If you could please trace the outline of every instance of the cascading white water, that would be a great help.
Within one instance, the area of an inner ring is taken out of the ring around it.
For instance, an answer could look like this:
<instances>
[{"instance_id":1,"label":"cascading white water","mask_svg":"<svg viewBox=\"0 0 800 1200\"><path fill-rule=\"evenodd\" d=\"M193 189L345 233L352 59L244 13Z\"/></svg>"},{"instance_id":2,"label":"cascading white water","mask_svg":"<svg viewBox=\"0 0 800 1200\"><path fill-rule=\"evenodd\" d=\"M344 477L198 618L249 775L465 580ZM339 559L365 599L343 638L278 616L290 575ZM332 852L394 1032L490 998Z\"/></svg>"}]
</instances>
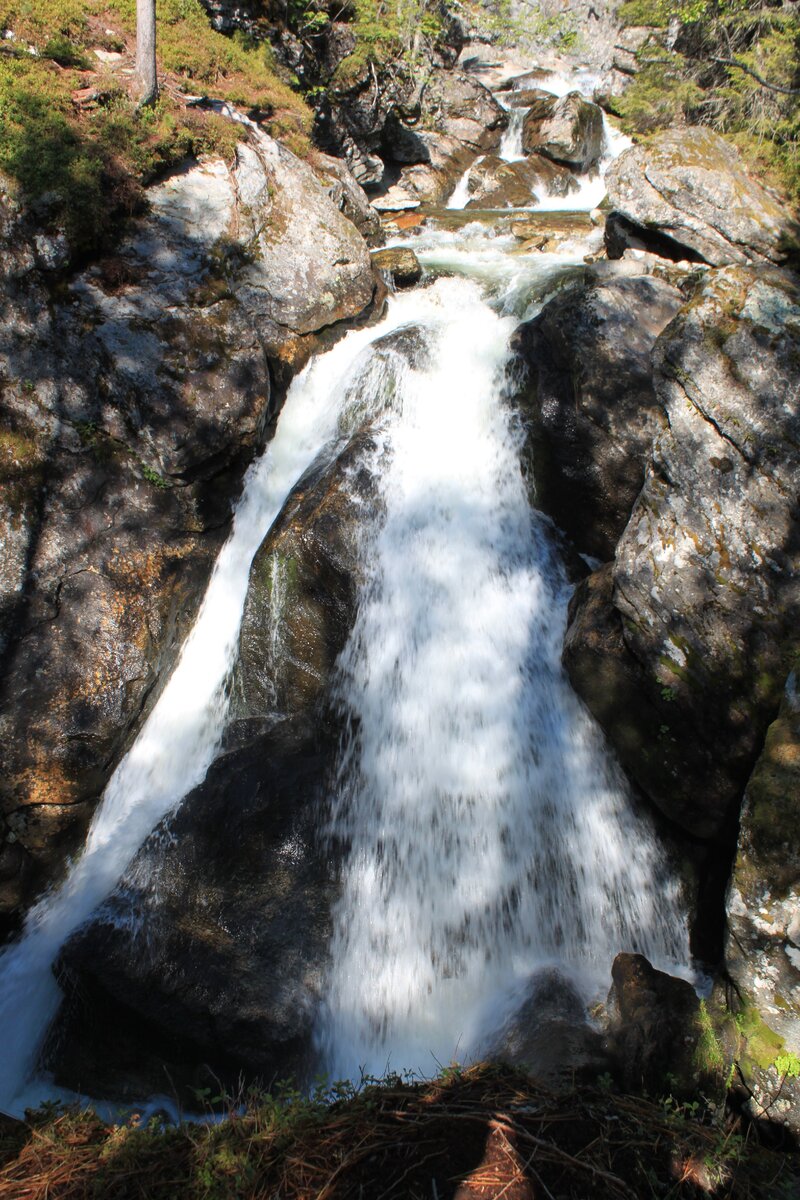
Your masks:
<instances>
[{"instance_id":1,"label":"cascading white water","mask_svg":"<svg viewBox=\"0 0 800 1200\"><path fill-rule=\"evenodd\" d=\"M509 123L504 133L497 155L504 161L509 162L521 161L525 156L522 139L525 110L521 108L511 108L509 112Z\"/></svg>"},{"instance_id":2,"label":"cascading white water","mask_svg":"<svg viewBox=\"0 0 800 1200\"><path fill-rule=\"evenodd\" d=\"M423 325L431 347L430 365L403 373L387 427L388 471L382 487L386 518L369 543L370 580L342 666L342 696L362 731L343 758L333 826L352 841L334 947L336 963L320 1039L339 1073L386 1065L431 1067L432 1058L469 1053L502 1018L517 988L536 966L556 960L586 980L607 979L611 954L636 944L657 961L688 961L686 938L672 883L664 876L649 829L631 815L625 791L591 722L570 691L558 664L568 590L545 523L528 509L512 419L500 399L508 336L518 318L533 314L548 279L581 260L591 245L575 243L552 255L509 255L513 239L489 236L476 226L453 233L426 229L413 241L424 263L463 275L394 298L381 325L351 333L294 381L271 445L249 473L235 522L178 665L135 743L110 782L85 846L61 887L31 910L21 941L0 954L0 1026L3 1032L0 1108L16 1113L54 1093L45 1080L31 1078L41 1043L60 999L50 967L64 941L108 894L149 832L204 776L219 746L227 711L226 684L234 660L251 559L297 478L338 431L350 384L373 340L405 324Z\"/></svg>"},{"instance_id":3,"label":"cascading white water","mask_svg":"<svg viewBox=\"0 0 800 1200\"><path fill-rule=\"evenodd\" d=\"M611 960L618 949L639 949L658 963L687 961L686 932L677 895L647 824L634 816L625 785L604 749L603 740L570 688L559 664L569 589L546 521L531 511L519 460L519 439L509 410L499 399L513 320L496 314L468 280L447 280L435 285L442 316L428 325L434 359L429 369L409 373L385 438L390 451L381 489L386 517L365 551L370 568L352 637L341 659L341 699L352 718L352 736L344 746L330 832L349 846L335 923L331 975L319 1041L334 1076L411 1069L430 1073L438 1062L469 1058L499 1026L532 971L555 962L587 989L608 983Z\"/></svg>"},{"instance_id":4,"label":"cascading white water","mask_svg":"<svg viewBox=\"0 0 800 1200\"><path fill-rule=\"evenodd\" d=\"M612 162L632 144L631 139L613 126L603 113L604 151L596 168L577 177L578 189L566 197L542 195L530 207L535 212L560 211L589 212L601 203L606 194L605 175ZM597 77L587 71L569 75L549 74L540 83L541 90L560 97L577 90L590 99L597 84ZM526 157L522 140L525 109L503 105L509 113L509 121L498 150L498 156L508 162L520 161ZM462 175L448 201L448 209L463 210L470 199L469 181L473 163ZM502 103L502 96L496 96L498 100Z\"/></svg>"},{"instance_id":5,"label":"cascading white water","mask_svg":"<svg viewBox=\"0 0 800 1200\"><path fill-rule=\"evenodd\" d=\"M463 210L466 206L470 198L469 188L470 166L464 171L448 201L447 205L448 209L455 210Z\"/></svg>"},{"instance_id":6,"label":"cascading white water","mask_svg":"<svg viewBox=\"0 0 800 1200\"><path fill-rule=\"evenodd\" d=\"M261 458L250 468L230 536L219 557L197 619L170 680L128 754L113 775L92 824L84 849L61 887L41 900L28 914L22 940L0 952L0 1028L2 1032L2 1068L0 1072L0 1109L18 1113L54 1093L46 1081L31 1078L43 1038L62 998L50 967L63 943L109 893L150 831L205 776L218 748L227 713L226 682L234 662L252 558L294 483L336 432L343 404L347 399L349 372L378 332L368 329L352 332L332 350L313 361L291 386L274 438ZM394 302L378 333L385 333L406 320L407 297Z\"/></svg>"}]
</instances>

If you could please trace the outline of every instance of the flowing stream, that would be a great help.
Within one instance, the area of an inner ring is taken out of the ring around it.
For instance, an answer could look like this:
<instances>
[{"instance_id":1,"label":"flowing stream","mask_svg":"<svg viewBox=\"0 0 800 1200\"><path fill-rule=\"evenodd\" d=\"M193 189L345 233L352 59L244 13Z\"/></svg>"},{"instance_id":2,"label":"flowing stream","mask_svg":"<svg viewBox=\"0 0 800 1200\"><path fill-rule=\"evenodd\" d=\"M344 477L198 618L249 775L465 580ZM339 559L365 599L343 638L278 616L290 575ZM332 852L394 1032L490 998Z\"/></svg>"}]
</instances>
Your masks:
<instances>
[{"instance_id":1,"label":"flowing stream","mask_svg":"<svg viewBox=\"0 0 800 1200\"><path fill-rule=\"evenodd\" d=\"M318 1047L328 1066L341 1075L392 1067L431 1071L436 1063L480 1053L540 969L557 965L590 997L608 985L610 963L617 950L638 948L661 965L688 963L687 935L677 891L647 822L635 813L625 784L594 724L573 694L559 664L569 586L549 523L531 508L520 462L520 430L504 386L510 334L599 239L595 232L554 254L513 255L514 240L473 223L456 232L433 228L409 239L432 276L424 286L392 298L382 323L350 334L307 367L291 386L273 441L249 471L230 535L175 670L135 743L111 779L83 850L63 884L31 910L21 940L0 954L0 1026L4 1032L0 1108L17 1113L55 1092L37 1070L37 1055L61 997L50 968L62 944L108 894L149 832L204 776L220 745L227 715L226 685L235 660L251 559L297 479L340 430L374 340L409 325L422 330L428 353L401 375L390 411L382 416L386 461L378 516L362 531L367 573L354 630L338 666L336 687L341 706L351 719L331 800L330 835L346 844L326 1006L318 1021Z\"/></svg>"},{"instance_id":2,"label":"flowing stream","mask_svg":"<svg viewBox=\"0 0 800 1200\"><path fill-rule=\"evenodd\" d=\"M391 452L380 485L386 516L365 548L369 568L352 637L340 661L339 698L354 720L343 750L333 804L332 833L349 846L336 918L331 972L319 1040L334 1078L409 1068L429 1074L440 1064L476 1055L517 1006L537 973L556 966L587 998L608 988L610 963L618 949L636 949L660 964L684 962L687 951L677 892L646 822L634 815L627 789L593 722L575 697L559 664L570 588L547 520L531 509L519 459L520 437L503 383L514 316L501 314L508 291L491 307L475 282L448 279L429 289L444 311L427 325L432 364L408 375L385 437Z\"/></svg>"},{"instance_id":3,"label":"flowing stream","mask_svg":"<svg viewBox=\"0 0 800 1200\"><path fill-rule=\"evenodd\" d=\"M531 211L542 212L565 210L589 212L600 204L605 194L604 177L609 166L620 153L631 144L631 140L612 125L603 113L604 150L597 167L577 177L578 188L566 199L561 196L540 195L530 206ZM509 121L497 152L499 158L510 163L524 160L523 140L524 108L508 107L504 93L497 93L494 98L508 111ZM545 74L538 85L542 91L561 97L572 91L578 91L590 100L599 80L589 72L579 72L573 75ZM447 207L452 210L464 210L470 199L469 182L474 162L463 173L448 201Z\"/></svg>"}]
</instances>

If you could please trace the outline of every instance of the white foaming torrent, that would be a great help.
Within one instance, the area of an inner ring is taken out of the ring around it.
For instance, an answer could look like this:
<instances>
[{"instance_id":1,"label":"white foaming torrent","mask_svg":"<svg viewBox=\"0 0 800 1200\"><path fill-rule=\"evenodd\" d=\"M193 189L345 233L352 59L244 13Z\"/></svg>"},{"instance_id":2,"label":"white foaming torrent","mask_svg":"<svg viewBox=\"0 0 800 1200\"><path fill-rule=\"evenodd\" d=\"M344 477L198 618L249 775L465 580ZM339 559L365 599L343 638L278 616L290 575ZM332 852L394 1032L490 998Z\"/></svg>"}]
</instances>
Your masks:
<instances>
[{"instance_id":1,"label":"white foaming torrent","mask_svg":"<svg viewBox=\"0 0 800 1200\"><path fill-rule=\"evenodd\" d=\"M497 154L503 161L510 162L520 161L525 157L522 138L525 110L521 108L513 108L509 110L509 123L505 131Z\"/></svg>"},{"instance_id":2,"label":"white foaming torrent","mask_svg":"<svg viewBox=\"0 0 800 1200\"><path fill-rule=\"evenodd\" d=\"M624 149L632 145L631 139L613 126L603 113L604 151L597 168L577 177L578 189L565 196L540 196L537 202L531 204L531 210L536 212L561 211L588 212L597 207L605 197L606 191L604 179L608 168ZM509 113L509 121L498 150L498 156L508 162L520 161L526 157L523 148L522 138L525 108L509 108L504 104L502 94L497 99ZM542 90L559 97L576 90L590 98L598 81L589 71L580 71L573 74L550 74L543 78L540 85ZM447 204L448 209L463 210L469 200L469 178L472 167L468 167L460 179Z\"/></svg>"},{"instance_id":3,"label":"white foaming torrent","mask_svg":"<svg viewBox=\"0 0 800 1200\"><path fill-rule=\"evenodd\" d=\"M61 994L52 975L51 965L65 940L107 896L150 831L205 776L219 745L227 714L226 682L234 661L251 560L296 480L336 432L350 370L377 331L355 330L327 354L319 357L295 380L280 417L276 435L261 458L250 468L229 538L218 559L195 624L168 683L133 746L111 778L84 847L62 886L39 902L28 915L22 940L0 953L0 1026L3 1043L0 1076L0 1110L20 1112L54 1092L44 1081L30 1079L44 1035L57 1010ZM394 301L379 333L403 323L411 296Z\"/></svg>"},{"instance_id":4,"label":"white foaming torrent","mask_svg":"<svg viewBox=\"0 0 800 1200\"><path fill-rule=\"evenodd\" d=\"M308 367L291 387L273 442L250 470L233 527L178 665L136 741L110 782L83 851L60 888L32 909L21 941L0 955L0 1026L4 1032L0 1108L18 1112L54 1092L44 1080L31 1078L43 1037L60 1001L50 968L62 944L108 894L149 832L205 774L220 743L251 558L298 477L337 432L343 407L373 340L404 324L423 324L431 346L430 365L402 373L386 434L391 451L383 490L385 523L370 543L371 578L342 665L342 696L362 731L343 758L333 826L352 841L334 939L329 1011L319 1037L338 1071L355 1071L360 1064L430 1067L432 1059L475 1048L502 1016L513 992L538 964L556 960L590 981L607 977L612 953L636 945L658 961L688 958L684 925L647 826L633 820L624 788L605 755L601 740L561 674L559 652L569 591L542 521L529 510L509 415L498 399L514 315L498 315L482 296L488 291L500 313L524 313L531 288L586 252L577 244L559 256L524 256L505 268L505 241L498 238L472 268L482 282L451 278L392 299L387 318L373 329L355 331ZM474 235L465 230L453 235L422 234L422 257L450 256L466 273Z\"/></svg>"},{"instance_id":5,"label":"white foaming torrent","mask_svg":"<svg viewBox=\"0 0 800 1200\"><path fill-rule=\"evenodd\" d=\"M385 433L390 458L381 484L386 517L364 551L370 574L362 593L355 629L340 661L342 703L352 718L352 735L343 750L330 827L334 840L349 847L335 923L326 1011L320 1024L319 1043L333 1076L411 1069L427 1073L452 1058L469 1059L498 1027L534 970L557 963L589 992L608 983L611 960L618 949L639 949L658 963L687 961L686 933L677 895L647 824L634 817L625 785L606 753L601 736L569 687L559 662L569 589L545 520L531 512L519 460L519 439L508 411L499 400L512 320L494 314L471 283L451 280L438 284L447 316L432 333L433 366L406 376L399 412Z\"/></svg>"}]
</instances>

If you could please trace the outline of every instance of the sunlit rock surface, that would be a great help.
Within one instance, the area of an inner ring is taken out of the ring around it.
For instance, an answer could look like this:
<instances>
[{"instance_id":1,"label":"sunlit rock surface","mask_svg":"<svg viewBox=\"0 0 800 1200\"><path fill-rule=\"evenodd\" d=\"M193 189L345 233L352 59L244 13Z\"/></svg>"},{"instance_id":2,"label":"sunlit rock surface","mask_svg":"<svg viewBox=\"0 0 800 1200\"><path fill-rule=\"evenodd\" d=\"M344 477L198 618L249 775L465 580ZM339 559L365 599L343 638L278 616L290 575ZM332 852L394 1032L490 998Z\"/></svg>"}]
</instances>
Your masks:
<instances>
[{"instance_id":1,"label":"sunlit rock surface","mask_svg":"<svg viewBox=\"0 0 800 1200\"><path fill-rule=\"evenodd\" d=\"M65 853L76 848L106 780L140 717L147 711L191 622L227 525L244 469L263 439L277 400L272 382L284 383L319 344L309 335L363 312L371 303L376 284L366 243L310 169L262 133L244 126L235 163L194 163L149 191L151 214L135 226L116 252L67 283L54 283L30 230L6 197L2 206L3 284L0 335L2 406L0 519L5 552L0 570L0 615L4 653L0 733L7 751L1 788L3 857L0 913L5 920L58 870Z\"/></svg>"},{"instance_id":2,"label":"sunlit rock surface","mask_svg":"<svg viewBox=\"0 0 800 1200\"><path fill-rule=\"evenodd\" d=\"M784 256L784 239L792 233L792 222L785 203L748 174L738 152L716 132L702 126L667 131L622 153L606 174L609 207L629 222L628 237L641 238L646 244L650 234L665 236L699 254L703 260L713 265L767 261L779 263Z\"/></svg>"},{"instance_id":3,"label":"sunlit rock surface","mask_svg":"<svg viewBox=\"0 0 800 1200\"><path fill-rule=\"evenodd\" d=\"M758 1117L766 1106L800 1132L800 823L797 816L800 793L800 702L796 673L790 673L779 715L767 732L766 743L748 784L742 811L738 848L727 901L726 968L735 988L734 1002L742 1034L741 1062L744 1081L752 1091L749 1110Z\"/></svg>"}]
</instances>

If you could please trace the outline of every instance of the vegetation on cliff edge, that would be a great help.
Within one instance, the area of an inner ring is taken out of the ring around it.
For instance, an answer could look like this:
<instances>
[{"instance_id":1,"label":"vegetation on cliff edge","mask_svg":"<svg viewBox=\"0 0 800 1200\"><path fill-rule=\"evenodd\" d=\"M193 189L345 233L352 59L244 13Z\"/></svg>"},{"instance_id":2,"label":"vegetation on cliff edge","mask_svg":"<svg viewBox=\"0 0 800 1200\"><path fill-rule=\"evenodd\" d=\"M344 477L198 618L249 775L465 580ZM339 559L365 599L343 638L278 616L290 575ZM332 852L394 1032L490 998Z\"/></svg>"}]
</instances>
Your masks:
<instances>
[{"instance_id":1,"label":"vegetation on cliff edge","mask_svg":"<svg viewBox=\"0 0 800 1200\"><path fill-rule=\"evenodd\" d=\"M800 13L798 4L771 0L625 0L618 13L627 26L650 26L651 32L637 52L638 69L625 93L613 102L627 132L646 134L677 124L707 124L727 135L792 198L800 202Z\"/></svg>"},{"instance_id":2,"label":"vegetation on cliff edge","mask_svg":"<svg viewBox=\"0 0 800 1200\"><path fill-rule=\"evenodd\" d=\"M261 117L267 129L301 154L308 150L311 114L304 101L283 78L274 61L269 44L217 34L198 0L158 0L158 69L164 83L158 104L153 109L138 109L134 99L135 0L0 0L0 170L12 183L23 203L33 205L38 221L65 229L75 254L95 253L112 237L121 220L140 205L143 185L188 155L208 151L231 153L238 137L235 128L223 117L189 104L192 93L230 102Z\"/></svg>"},{"instance_id":3,"label":"vegetation on cliff edge","mask_svg":"<svg viewBox=\"0 0 800 1200\"><path fill-rule=\"evenodd\" d=\"M505 1067L479 1066L471 1069L449 1068L432 1082L408 1082L397 1077L323 1089L311 1100L290 1089L276 1095L253 1092L221 1122L163 1127L156 1119L150 1126L108 1124L93 1113L49 1108L30 1115L29 1122L0 1125L0 1200L86 1200L112 1196L119 1200L309 1200L342 1200L353 1197L459 1200L480 1196L519 1200L550 1196L570 1200L638 1200L647 1196L673 1200L715 1196L741 1200L787 1200L798 1193L798 1159L764 1147L754 1132L698 1101L689 1104L613 1094L609 1077L566 1093L553 1093L524 1074Z\"/></svg>"}]
</instances>

